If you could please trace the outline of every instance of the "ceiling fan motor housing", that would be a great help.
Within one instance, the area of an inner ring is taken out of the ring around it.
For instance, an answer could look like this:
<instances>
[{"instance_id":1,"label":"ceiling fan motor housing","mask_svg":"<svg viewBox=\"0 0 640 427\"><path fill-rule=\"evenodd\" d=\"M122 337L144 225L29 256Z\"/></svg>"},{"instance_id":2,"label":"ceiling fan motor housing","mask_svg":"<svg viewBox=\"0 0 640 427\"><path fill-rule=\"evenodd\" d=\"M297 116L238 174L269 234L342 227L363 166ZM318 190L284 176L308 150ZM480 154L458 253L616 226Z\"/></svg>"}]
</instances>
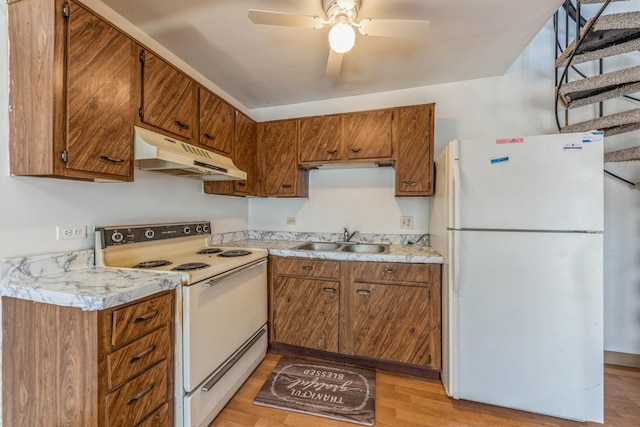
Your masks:
<instances>
[{"instance_id":1,"label":"ceiling fan motor housing","mask_svg":"<svg viewBox=\"0 0 640 427\"><path fill-rule=\"evenodd\" d=\"M333 26L337 17L342 15L347 17L350 23L354 23L358 13L361 0L323 0L323 7L327 17Z\"/></svg>"}]
</instances>

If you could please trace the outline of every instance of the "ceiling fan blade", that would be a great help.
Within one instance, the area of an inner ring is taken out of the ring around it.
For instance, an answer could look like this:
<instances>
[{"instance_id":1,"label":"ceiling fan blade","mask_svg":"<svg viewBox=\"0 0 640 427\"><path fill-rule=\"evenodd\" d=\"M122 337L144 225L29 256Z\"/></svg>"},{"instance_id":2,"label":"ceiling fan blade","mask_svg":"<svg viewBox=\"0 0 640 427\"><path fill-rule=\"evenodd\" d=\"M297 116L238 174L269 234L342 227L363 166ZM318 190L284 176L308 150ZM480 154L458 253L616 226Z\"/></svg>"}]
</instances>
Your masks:
<instances>
[{"instance_id":1,"label":"ceiling fan blade","mask_svg":"<svg viewBox=\"0 0 640 427\"><path fill-rule=\"evenodd\" d=\"M248 16L251 21L255 24L286 26L299 27L313 29L319 29L323 27L325 22L320 16L300 15L269 11L249 9Z\"/></svg>"},{"instance_id":2,"label":"ceiling fan blade","mask_svg":"<svg viewBox=\"0 0 640 427\"><path fill-rule=\"evenodd\" d=\"M362 35L407 38L423 38L427 36L430 26L430 22L425 20L405 20L364 18L359 24L359 31Z\"/></svg>"},{"instance_id":3,"label":"ceiling fan blade","mask_svg":"<svg viewBox=\"0 0 640 427\"><path fill-rule=\"evenodd\" d=\"M336 52L329 48L329 53L325 75L326 78L334 79L338 77L340 73L344 54Z\"/></svg>"}]
</instances>

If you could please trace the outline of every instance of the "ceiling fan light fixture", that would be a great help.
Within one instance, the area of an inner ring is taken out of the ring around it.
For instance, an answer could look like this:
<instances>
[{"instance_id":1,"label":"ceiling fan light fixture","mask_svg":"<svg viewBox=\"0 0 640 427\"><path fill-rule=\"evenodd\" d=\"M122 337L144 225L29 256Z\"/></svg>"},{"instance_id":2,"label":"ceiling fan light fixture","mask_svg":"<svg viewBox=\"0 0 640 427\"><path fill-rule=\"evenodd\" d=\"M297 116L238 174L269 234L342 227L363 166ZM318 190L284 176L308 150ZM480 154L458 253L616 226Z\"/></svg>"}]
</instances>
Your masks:
<instances>
[{"instance_id":1,"label":"ceiling fan light fixture","mask_svg":"<svg viewBox=\"0 0 640 427\"><path fill-rule=\"evenodd\" d=\"M355 31L348 21L345 19L343 20L338 20L329 33L329 42L331 49L337 53L345 53L351 50L355 43Z\"/></svg>"}]
</instances>

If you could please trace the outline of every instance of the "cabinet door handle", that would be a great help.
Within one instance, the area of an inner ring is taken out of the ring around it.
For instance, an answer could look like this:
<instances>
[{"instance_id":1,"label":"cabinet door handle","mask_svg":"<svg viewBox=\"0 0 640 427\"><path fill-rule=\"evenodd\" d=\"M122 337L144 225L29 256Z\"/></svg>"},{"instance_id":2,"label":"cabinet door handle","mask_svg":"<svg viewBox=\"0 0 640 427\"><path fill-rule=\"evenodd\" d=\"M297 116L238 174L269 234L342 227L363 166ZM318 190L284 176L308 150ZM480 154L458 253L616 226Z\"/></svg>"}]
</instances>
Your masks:
<instances>
[{"instance_id":1,"label":"cabinet door handle","mask_svg":"<svg viewBox=\"0 0 640 427\"><path fill-rule=\"evenodd\" d=\"M237 182L237 185L241 187L247 186L246 185L246 183L244 182Z\"/></svg>"},{"instance_id":2,"label":"cabinet door handle","mask_svg":"<svg viewBox=\"0 0 640 427\"><path fill-rule=\"evenodd\" d=\"M144 388L137 392L133 395L127 400L127 405L130 405L135 403L142 397L150 391L151 391L154 385L155 384L149 384Z\"/></svg>"},{"instance_id":3,"label":"cabinet door handle","mask_svg":"<svg viewBox=\"0 0 640 427\"><path fill-rule=\"evenodd\" d=\"M109 156L99 156L99 161L110 164L117 164L115 165L123 164L125 161L122 159Z\"/></svg>"},{"instance_id":4,"label":"cabinet door handle","mask_svg":"<svg viewBox=\"0 0 640 427\"><path fill-rule=\"evenodd\" d=\"M175 125L184 130L185 130L189 129L189 125L182 122L178 120L175 120L174 123Z\"/></svg>"},{"instance_id":5,"label":"cabinet door handle","mask_svg":"<svg viewBox=\"0 0 640 427\"><path fill-rule=\"evenodd\" d=\"M314 270L313 269L313 267L311 266L306 265L301 267L303 268L301 269L308 271Z\"/></svg>"},{"instance_id":6,"label":"cabinet door handle","mask_svg":"<svg viewBox=\"0 0 640 427\"><path fill-rule=\"evenodd\" d=\"M353 153L359 153L363 150L360 148L352 148L350 151Z\"/></svg>"},{"instance_id":7,"label":"cabinet door handle","mask_svg":"<svg viewBox=\"0 0 640 427\"><path fill-rule=\"evenodd\" d=\"M397 271L393 269L385 269L384 272L386 274L393 274Z\"/></svg>"},{"instance_id":8,"label":"cabinet door handle","mask_svg":"<svg viewBox=\"0 0 640 427\"><path fill-rule=\"evenodd\" d=\"M292 185L290 184L282 184L282 188L292 188Z\"/></svg>"},{"instance_id":9,"label":"cabinet door handle","mask_svg":"<svg viewBox=\"0 0 640 427\"><path fill-rule=\"evenodd\" d=\"M213 141L214 139L215 141L215 136L213 136L207 133L204 133L203 136L208 139Z\"/></svg>"},{"instance_id":10,"label":"cabinet door handle","mask_svg":"<svg viewBox=\"0 0 640 427\"><path fill-rule=\"evenodd\" d=\"M129 363L135 363L137 362L144 357L155 350L156 346L155 345L151 345L129 359Z\"/></svg>"},{"instance_id":11,"label":"cabinet door handle","mask_svg":"<svg viewBox=\"0 0 640 427\"><path fill-rule=\"evenodd\" d=\"M416 184L416 182L414 181L404 181L403 184L406 185L411 186L415 186Z\"/></svg>"},{"instance_id":12,"label":"cabinet door handle","mask_svg":"<svg viewBox=\"0 0 640 427\"><path fill-rule=\"evenodd\" d=\"M133 323L139 323L150 319L154 317L158 314L158 310L154 310L139 316L134 319Z\"/></svg>"},{"instance_id":13,"label":"cabinet door handle","mask_svg":"<svg viewBox=\"0 0 640 427\"><path fill-rule=\"evenodd\" d=\"M327 292L334 293L337 291L335 288L328 287L324 287L323 290Z\"/></svg>"},{"instance_id":14,"label":"cabinet door handle","mask_svg":"<svg viewBox=\"0 0 640 427\"><path fill-rule=\"evenodd\" d=\"M332 155L334 155L338 153L338 150L327 150L326 153Z\"/></svg>"},{"instance_id":15,"label":"cabinet door handle","mask_svg":"<svg viewBox=\"0 0 640 427\"><path fill-rule=\"evenodd\" d=\"M369 290L365 290L359 289L361 290L357 290L356 293L358 295L364 296L368 296L370 295L370 291Z\"/></svg>"}]
</instances>

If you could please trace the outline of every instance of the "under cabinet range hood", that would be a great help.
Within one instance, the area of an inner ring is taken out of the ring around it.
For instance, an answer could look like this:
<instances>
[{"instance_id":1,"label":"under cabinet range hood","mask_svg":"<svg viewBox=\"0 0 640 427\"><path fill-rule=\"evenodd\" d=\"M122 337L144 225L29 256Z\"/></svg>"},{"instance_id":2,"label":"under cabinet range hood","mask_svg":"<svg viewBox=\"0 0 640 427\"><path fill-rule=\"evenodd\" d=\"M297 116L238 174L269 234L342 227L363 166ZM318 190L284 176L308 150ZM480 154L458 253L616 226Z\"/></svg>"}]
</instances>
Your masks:
<instances>
[{"instance_id":1,"label":"under cabinet range hood","mask_svg":"<svg viewBox=\"0 0 640 427\"><path fill-rule=\"evenodd\" d=\"M135 126L135 142L134 151L135 167L141 170L158 172L183 177L209 181L236 180L245 180L247 176L245 172L237 168L231 159L216 153L146 129Z\"/></svg>"}]
</instances>

